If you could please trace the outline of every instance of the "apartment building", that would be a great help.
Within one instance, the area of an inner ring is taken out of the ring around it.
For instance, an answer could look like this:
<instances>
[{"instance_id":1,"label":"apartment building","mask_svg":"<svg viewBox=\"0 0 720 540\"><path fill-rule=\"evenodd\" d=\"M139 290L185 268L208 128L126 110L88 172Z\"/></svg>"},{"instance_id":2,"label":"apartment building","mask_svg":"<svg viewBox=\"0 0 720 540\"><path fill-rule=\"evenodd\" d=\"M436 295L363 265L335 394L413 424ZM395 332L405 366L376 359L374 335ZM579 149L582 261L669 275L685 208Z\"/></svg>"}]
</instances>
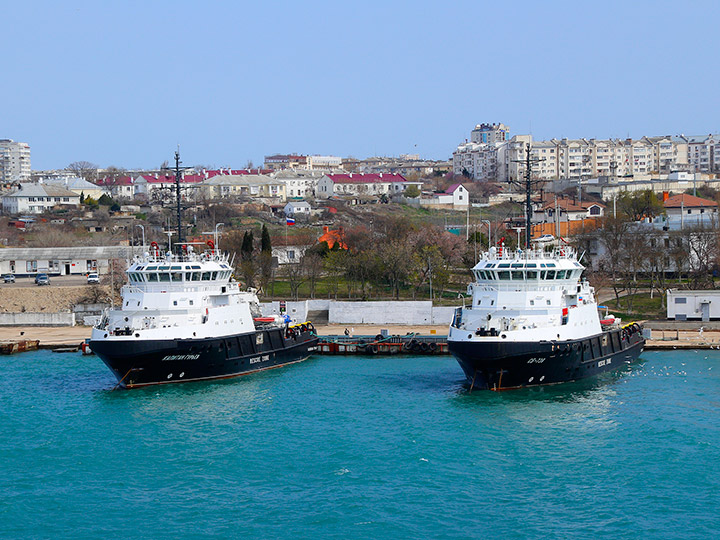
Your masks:
<instances>
[{"instance_id":1,"label":"apartment building","mask_svg":"<svg viewBox=\"0 0 720 540\"><path fill-rule=\"evenodd\" d=\"M31 171L30 148L27 143L20 142L16 142L11 139L0 139L0 183L28 181L31 177Z\"/></svg>"},{"instance_id":2,"label":"apartment building","mask_svg":"<svg viewBox=\"0 0 720 540\"><path fill-rule=\"evenodd\" d=\"M496 180L501 182L520 179L525 173L527 149L529 143L533 177L539 179L587 178L603 176L619 177L655 174L666 174L676 171L686 171L709 172L720 171L720 135L711 135L700 137L670 136L644 137L637 139L552 139L545 141L533 141L532 135L517 135L509 138L509 131L503 124L495 125L481 124L471 132L471 141L459 144L453 155L453 173L465 174L478 181Z\"/></svg>"},{"instance_id":3,"label":"apartment building","mask_svg":"<svg viewBox=\"0 0 720 540\"><path fill-rule=\"evenodd\" d=\"M687 159L691 171L698 172L720 172L720 134L711 134L704 136L687 136L681 135L676 138L679 144L685 144L687 147Z\"/></svg>"}]
</instances>

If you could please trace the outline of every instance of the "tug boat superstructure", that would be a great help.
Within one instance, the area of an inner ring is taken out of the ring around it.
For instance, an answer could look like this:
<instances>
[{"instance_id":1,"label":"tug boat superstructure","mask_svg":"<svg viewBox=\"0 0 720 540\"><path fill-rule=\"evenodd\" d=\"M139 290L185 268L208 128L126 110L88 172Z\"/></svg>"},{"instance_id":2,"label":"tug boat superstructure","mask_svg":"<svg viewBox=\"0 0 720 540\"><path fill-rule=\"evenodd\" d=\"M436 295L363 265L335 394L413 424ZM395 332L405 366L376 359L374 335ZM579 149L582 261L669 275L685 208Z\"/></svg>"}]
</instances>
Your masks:
<instances>
[{"instance_id":1,"label":"tug boat superstructure","mask_svg":"<svg viewBox=\"0 0 720 540\"><path fill-rule=\"evenodd\" d=\"M282 316L262 317L257 296L253 290L242 291L232 277L232 270L226 254L221 253L209 242L209 249L196 254L191 246L185 246L180 255L162 254L154 242L150 251L132 262L126 273L129 281L122 289L122 306L106 311L98 325L93 328L90 347L114 373L119 385L128 388L156 384L216 379L232 377L304 360L317 348L318 339L310 322L293 325Z\"/></svg>"},{"instance_id":2,"label":"tug boat superstructure","mask_svg":"<svg viewBox=\"0 0 720 540\"><path fill-rule=\"evenodd\" d=\"M449 330L448 347L464 371L471 388L497 390L558 383L581 379L617 369L637 359L643 349L645 341L638 323L602 327L593 288L581 277L584 269L570 245L547 250L539 247L514 251L491 247L473 269L475 281L468 286L470 305L457 308Z\"/></svg>"}]
</instances>

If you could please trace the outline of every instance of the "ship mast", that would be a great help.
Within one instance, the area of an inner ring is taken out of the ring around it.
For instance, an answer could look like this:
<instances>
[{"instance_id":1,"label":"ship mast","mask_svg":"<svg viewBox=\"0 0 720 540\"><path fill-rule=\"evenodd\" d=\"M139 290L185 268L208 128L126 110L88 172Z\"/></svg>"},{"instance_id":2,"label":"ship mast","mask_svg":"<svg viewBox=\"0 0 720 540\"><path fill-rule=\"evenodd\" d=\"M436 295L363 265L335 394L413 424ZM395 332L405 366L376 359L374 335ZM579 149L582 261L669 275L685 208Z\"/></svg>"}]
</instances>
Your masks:
<instances>
[{"instance_id":1,"label":"ship mast","mask_svg":"<svg viewBox=\"0 0 720 540\"><path fill-rule=\"evenodd\" d=\"M192 167L180 167L181 162L179 154L179 146L175 153L175 168L162 167L163 170L174 170L175 174L176 215L177 223L177 239L178 253L181 253L184 240L183 236L181 210L181 185L182 171L183 171ZM168 251L172 251L171 241L169 237Z\"/></svg>"},{"instance_id":2,"label":"ship mast","mask_svg":"<svg viewBox=\"0 0 720 540\"><path fill-rule=\"evenodd\" d=\"M178 244L181 245L183 244L182 228L181 217L181 203L180 184L181 176L180 165L179 148L175 153L175 179L176 199L177 205L176 209L177 213L177 232Z\"/></svg>"},{"instance_id":3,"label":"ship mast","mask_svg":"<svg viewBox=\"0 0 720 540\"><path fill-rule=\"evenodd\" d=\"M532 165L544 160L544 158L531 158L531 147L530 143L526 143L525 148L525 160L512 160L517 163L525 163L524 182L520 182L519 180L510 180L511 184L522 185L524 183L525 199L524 205L525 207L525 219L526 223L525 240L525 247L528 251L531 246L531 236L532 228L531 224L532 214L531 195L534 185L540 183L542 180L532 180Z\"/></svg>"}]
</instances>

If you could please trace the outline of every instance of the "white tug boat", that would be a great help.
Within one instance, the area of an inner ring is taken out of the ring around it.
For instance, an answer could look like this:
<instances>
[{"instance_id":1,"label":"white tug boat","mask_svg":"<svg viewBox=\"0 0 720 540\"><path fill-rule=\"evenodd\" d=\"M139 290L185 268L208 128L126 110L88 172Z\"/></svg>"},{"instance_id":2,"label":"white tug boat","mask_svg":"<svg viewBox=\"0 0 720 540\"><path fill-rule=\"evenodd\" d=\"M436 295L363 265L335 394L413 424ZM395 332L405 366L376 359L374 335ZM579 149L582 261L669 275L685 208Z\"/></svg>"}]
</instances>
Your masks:
<instances>
[{"instance_id":1,"label":"white tug boat","mask_svg":"<svg viewBox=\"0 0 720 540\"><path fill-rule=\"evenodd\" d=\"M113 372L120 386L128 388L157 384L229 378L305 360L317 348L318 338L310 322L291 325L288 318L280 316L262 317L255 290L241 291L238 284L232 277L232 269L227 255L220 252L212 241L207 241L207 248L200 254L182 240L179 152L175 152L175 178L177 210L177 234L176 253L162 253L156 242L151 243L151 250L133 261L126 272L129 282L122 289L122 304L119 308L107 310L92 331L89 346Z\"/></svg>"},{"instance_id":2,"label":"white tug boat","mask_svg":"<svg viewBox=\"0 0 720 540\"><path fill-rule=\"evenodd\" d=\"M542 247L513 251L492 247L473 269L475 281L467 287L471 305L457 308L449 330L448 341L449 350L459 362L472 388L498 390L573 381L617 369L637 359L643 349L645 341L639 325L635 323L622 326L601 324L593 288L581 277L584 267L579 263L573 247L565 246L546 251Z\"/></svg>"},{"instance_id":3,"label":"white tug boat","mask_svg":"<svg viewBox=\"0 0 720 540\"><path fill-rule=\"evenodd\" d=\"M182 255L162 254L154 242L150 252L134 260L127 271L129 283L122 288L122 304L119 308L106 311L98 325L93 328L90 347L114 373L120 385L127 388L155 384L205 380L232 377L304 360L316 349L318 339L310 323L292 325L282 317L262 317L257 296L253 290L242 291L232 277L232 270L226 255L221 253L209 242L209 250L196 254L190 245L185 248Z\"/></svg>"}]
</instances>

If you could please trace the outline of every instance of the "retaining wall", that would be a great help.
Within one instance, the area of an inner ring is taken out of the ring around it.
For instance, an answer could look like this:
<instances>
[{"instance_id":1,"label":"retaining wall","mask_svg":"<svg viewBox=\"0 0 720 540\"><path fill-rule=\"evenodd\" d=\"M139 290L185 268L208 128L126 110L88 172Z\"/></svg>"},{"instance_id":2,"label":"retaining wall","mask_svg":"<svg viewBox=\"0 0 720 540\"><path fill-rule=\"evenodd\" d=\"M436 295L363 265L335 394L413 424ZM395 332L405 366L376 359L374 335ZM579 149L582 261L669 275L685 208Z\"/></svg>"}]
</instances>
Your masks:
<instances>
[{"instance_id":1,"label":"retaining wall","mask_svg":"<svg viewBox=\"0 0 720 540\"><path fill-rule=\"evenodd\" d=\"M309 311L328 311L328 324L362 324L413 325L449 325L456 307L433 307L431 301L379 301L357 302L326 300L307 300L295 302L286 301L286 313L294 320L306 320ZM261 303L262 312L264 316L280 314L280 302Z\"/></svg>"},{"instance_id":2,"label":"retaining wall","mask_svg":"<svg viewBox=\"0 0 720 540\"><path fill-rule=\"evenodd\" d=\"M76 322L74 313L66 312L50 313L17 312L19 313L0 313L0 326L75 326Z\"/></svg>"}]
</instances>

